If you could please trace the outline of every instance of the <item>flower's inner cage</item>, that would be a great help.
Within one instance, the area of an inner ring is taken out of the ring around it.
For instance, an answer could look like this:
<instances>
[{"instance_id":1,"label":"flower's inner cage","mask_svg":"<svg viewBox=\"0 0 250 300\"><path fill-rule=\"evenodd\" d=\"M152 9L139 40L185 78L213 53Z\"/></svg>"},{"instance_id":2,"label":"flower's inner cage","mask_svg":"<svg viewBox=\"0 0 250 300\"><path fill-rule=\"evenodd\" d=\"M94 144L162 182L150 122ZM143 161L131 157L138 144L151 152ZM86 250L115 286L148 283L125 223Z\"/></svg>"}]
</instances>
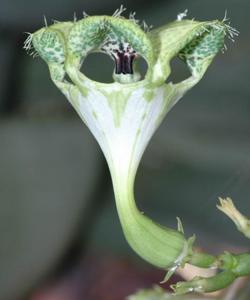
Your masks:
<instances>
[{"instance_id":1,"label":"flower's inner cage","mask_svg":"<svg viewBox=\"0 0 250 300\"><path fill-rule=\"evenodd\" d=\"M175 57L170 61L171 71L170 75L167 79L167 83L171 82L173 83L177 83L182 81L188 78L192 75L187 65L184 61L177 57Z\"/></svg>"},{"instance_id":2,"label":"flower's inner cage","mask_svg":"<svg viewBox=\"0 0 250 300\"><path fill-rule=\"evenodd\" d=\"M115 64L115 74L119 75L120 74L133 74L134 72L133 67L133 63L136 58L138 55L136 51L129 43L125 42L118 42L114 40L113 41L108 39L109 40L105 41L101 47L101 49L103 52L108 54L114 60Z\"/></svg>"},{"instance_id":3,"label":"flower's inner cage","mask_svg":"<svg viewBox=\"0 0 250 300\"><path fill-rule=\"evenodd\" d=\"M124 54L126 52L122 52L116 53L111 55L106 53L104 52L93 52L87 55L82 64L80 70L83 74L89 78L98 82L106 83L110 83L114 82L113 76L114 72L117 75L128 75L138 73L140 74L140 80L143 80L147 71L147 64L145 59L138 55L129 57ZM117 57L113 57L114 54Z\"/></svg>"},{"instance_id":4,"label":"flower's inner cage","mask_svg":"<svg viewBox=\"0 0 250 300\"><path fill-rule=\"evenodd\" d=\"M88 54L88 55L83 62L80 71L86 76L90 79L99 82L106 83L110 83L114 82L112 76L114 69L114 64L110 58L104 53L96 52L95 52Z\"/></svg>"},{"instance_id":5,"label":"flower's inner cage","mask_svg":"<svg viewBox=\"0 0 250 300\"><path fill-rule=\"evenodd\" d=\"M226 48L226 45L224 43L224 39L227 34L230 34L228 31L234 29L229 29L226 25L219 22L215 22L217 23L210 24L201 28L200 32L197 32L195 37L184 46L175 57L171 60L170 64L171 68L171 72L167 82L177 83L184 80L192 75L196 72L200 71L203 63L206 64L206 59L215 56L219 51L223 52ZM233 35L232 31L231 35Z\"/></svg>"}]
</instances>

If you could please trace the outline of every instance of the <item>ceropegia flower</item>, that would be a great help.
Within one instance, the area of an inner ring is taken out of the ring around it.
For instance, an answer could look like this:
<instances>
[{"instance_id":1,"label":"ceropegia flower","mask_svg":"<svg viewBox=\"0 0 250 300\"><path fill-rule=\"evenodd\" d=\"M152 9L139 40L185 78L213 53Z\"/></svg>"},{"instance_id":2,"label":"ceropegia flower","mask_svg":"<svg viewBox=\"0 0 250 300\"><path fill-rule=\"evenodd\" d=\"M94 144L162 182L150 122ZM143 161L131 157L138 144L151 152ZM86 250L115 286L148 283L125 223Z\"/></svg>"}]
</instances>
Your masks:
<instances>
[{"instance_id":1,"label":"ceropegia flower","mask_svg":"<svg viewBox=\"0 0 250 300\"><path fill-rule=\"evenodd\" d=\"M50 26L46 26L30 35L26 41L25 48L30 49L32 44L35 50L33 54L38 55L47 63L52 80L67 98L98 142L107 160L112 177L118 213L125 236L129 244L140 256L153 265L165 269L170 269L170 273L189 260L192 255L192 247L193 239L186 240L183 234L180 221L177 231L158 225L138 210L135 202L133 189L136 172L143 153L152 136L166 115L170 110L186 92L199 82L217 53L224 47L224 39L226 35L232 38L237 32L224 21L207 21L183 20L181 15L175 21L154 30L143 30L132 13L128 20L121 16L122 8L112 16L86 16L79 21L69 22L57 22ZM110 84L96 82L86 77L80 70L83 61L91 52L102 52L108 55L114 62L115 66L113 76L114 82ZM191 73L190 78L175 84L165 82L171 73L170 62L176 56L183 60L187 65ZM136 67L137 57L142 57L146 60L148 68L145 78L141 80L140 75Z\"/></svg>"}]
</instances>

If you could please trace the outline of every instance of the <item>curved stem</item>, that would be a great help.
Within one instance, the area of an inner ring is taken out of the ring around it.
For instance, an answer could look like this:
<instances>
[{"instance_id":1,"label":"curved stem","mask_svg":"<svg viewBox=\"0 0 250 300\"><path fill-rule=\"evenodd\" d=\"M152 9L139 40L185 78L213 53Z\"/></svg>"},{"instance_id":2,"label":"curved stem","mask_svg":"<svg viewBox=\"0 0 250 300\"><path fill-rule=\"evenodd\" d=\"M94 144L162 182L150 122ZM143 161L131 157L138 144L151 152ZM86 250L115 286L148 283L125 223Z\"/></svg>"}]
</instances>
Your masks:
<instances>
[{"instance_id":1,"label":"curved stem","mask_svg":"<svg viewBox=\"0 0 250 300\"><path fill-rule=\"evenodd\" d=\"M162 226L156 223L139 211L136 205L134 197L133 184L134 180L126 176L115 176L112 174L117 209L124 234L128 242L135 252L147 261L157 267L165 269L165 270L170 267L178 266L181 264L188 254L188 244L183 235L179 232Z\"/></svg>"}]
</instances>

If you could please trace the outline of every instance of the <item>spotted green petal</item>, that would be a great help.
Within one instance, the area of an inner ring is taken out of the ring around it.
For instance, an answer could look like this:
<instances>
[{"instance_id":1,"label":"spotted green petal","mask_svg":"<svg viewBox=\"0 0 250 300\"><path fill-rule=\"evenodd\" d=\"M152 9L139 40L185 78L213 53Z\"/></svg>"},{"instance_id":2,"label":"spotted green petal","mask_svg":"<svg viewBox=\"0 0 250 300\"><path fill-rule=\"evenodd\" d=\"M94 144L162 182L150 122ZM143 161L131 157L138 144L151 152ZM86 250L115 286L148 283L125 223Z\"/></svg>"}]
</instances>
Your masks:
<instances>
[{"instance_id":1,"label":"spotted green petal","mask_svg":"<svg viewBox=\"0 0 250 300\"><path fill-rule=\"evenodd\" d=\"M157 84L162 84L167 79L171 72L170 63L173 58L177 56L185 61L190 70L192 75L198 79L201 79L207 68L216 54L223 48L225 35L227 34L228 26L222 22L218 21L200 22L192 20L179 20L166 25L151 31L148 34L154 49L156 60L153 68L151 81Z\"/></svg>"}]
</instances>

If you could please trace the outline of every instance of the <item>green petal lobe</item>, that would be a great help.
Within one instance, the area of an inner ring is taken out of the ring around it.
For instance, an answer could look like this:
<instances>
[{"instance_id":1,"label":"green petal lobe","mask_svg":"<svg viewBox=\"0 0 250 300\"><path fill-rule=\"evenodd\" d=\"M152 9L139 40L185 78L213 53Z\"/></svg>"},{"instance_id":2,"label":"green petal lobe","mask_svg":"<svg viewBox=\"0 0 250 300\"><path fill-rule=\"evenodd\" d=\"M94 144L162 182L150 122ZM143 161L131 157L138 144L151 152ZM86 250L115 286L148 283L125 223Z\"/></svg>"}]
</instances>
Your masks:
<instances>
[{"instance_id":1,"label":"green petal lobe","mask_svg":"<svg viewBox=\"0 0 250 300\"><path fill-rule=\"evenodd\" d=\"M222 22L217 21L209 22L199 22L192 20L182 20L173 22L167 25L151 31L148 35L153 45L155 53L159 53L156 60L152 74L152 81L156 84L161 84L167 79L171 72L170 65L171 58L178 56L186 62L192 73L194 73L201 78L203 75L205 70L209 65L213 58L224 45L224 40L227 30L227 26Z\"/></svg>"}]
</instances>

